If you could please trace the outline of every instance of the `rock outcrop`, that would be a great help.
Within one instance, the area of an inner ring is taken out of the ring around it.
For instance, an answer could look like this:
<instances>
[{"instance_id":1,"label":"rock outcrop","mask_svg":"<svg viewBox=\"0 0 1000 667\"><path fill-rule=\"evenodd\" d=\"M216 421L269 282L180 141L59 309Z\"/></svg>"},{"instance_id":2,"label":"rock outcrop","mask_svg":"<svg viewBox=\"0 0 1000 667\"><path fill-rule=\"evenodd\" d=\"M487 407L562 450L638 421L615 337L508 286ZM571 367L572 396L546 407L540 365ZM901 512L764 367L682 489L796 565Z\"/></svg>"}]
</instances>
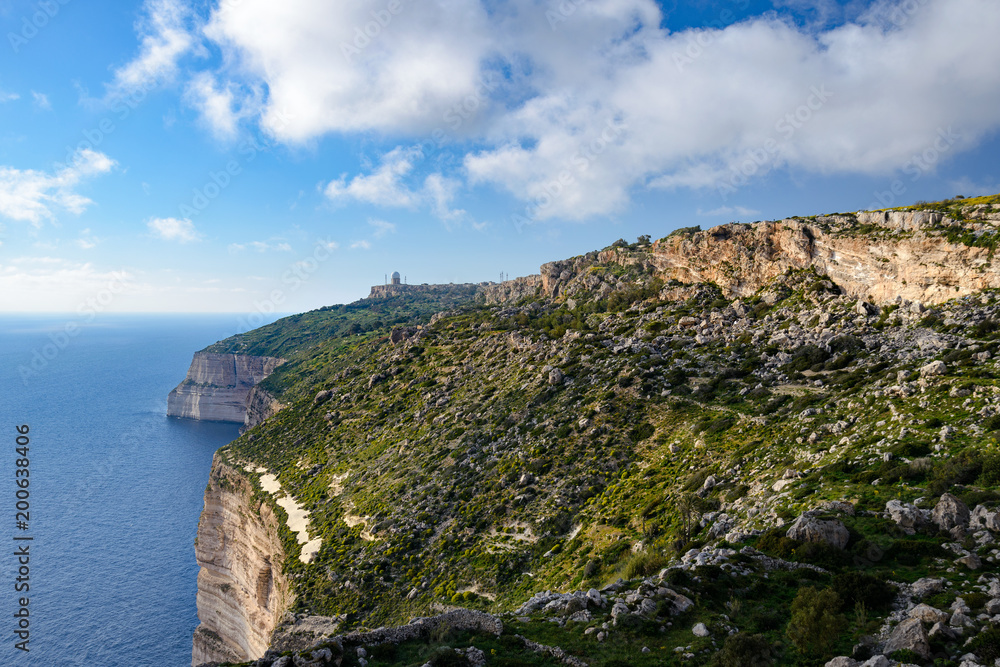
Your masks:
<instances>
[{"instance_id":1,"label":"rock outcrop","mask_svg":"<svg viewBox=\"0 0 1000 667\"><path fill-rule=\"evenodd\" d=\"M263 422L275 414L285 406L262 387L255 385L250 390L246 400L246 410L244 422L247 429L252 428Z\"/></svg>"},{"instance_id":2,"label":"rock outcrop","mask_svg":"<svg viewBox=\"0 0 1000 667\"><path fill-rule=\"evenodd\" d=\"M197 606L200 623L194 634L192 665L208 662L240 661L259 658L265 653L274 630L292 601L289 584L281 570L285 555L280 538L280 521L269 505L254 499L254 487L240 471L225 463L217 453L213 463L196 540L196 559L201 568L198 578Z\"/></svg>"},{"instance_id":3,"label":"rock outcrop","mask_svg":"<svg viewBox=\"0 0 1000 667\"><path fill-rule=\"evenodd\" d=\"M687 283L715 282L728 298L749 296L787 270L812 268L826 275L850 296L865 297L882 304L899 296L908 300L934 303L970 294L982 289L1000 287L1000 269L987 248L949 242L945 237L932 232L928 228L950 224L940 213L917 211L913 212L861 212L855 217L858 225L873 226L878 233L852 234L853 219L846 216L832 216L807 222L795 219L747 224L725 224L705 231L670 236L653 244L651 259L661 277ZM622 258L632 254L621 249Z\"/></svg>"},{"instance_id":4,"label":"rock outcrop","mask_svg":"<svg viewBox=\"0 0 1000 667\"><path fill-rule=\"evenodd\" d=\"M523 298L535 296L542 285L542 277L538 275L530 275L509 280L496 284L491 284L483 288L481 293L487 305L515 303Z\"/></svg>"},{"instance_id":5,"label":"rock outcrop","mask_svg":"<svg viewBox=\"0 0 1000 667\"><path fill-rule=\"evenodd\" d=\"M273 357L198 352L194 356L185 380L169 393L167 415L177 417L210 421L246 423L248 398L253 387L267 377L286 360Z\"/></svg>"}]
</instances>

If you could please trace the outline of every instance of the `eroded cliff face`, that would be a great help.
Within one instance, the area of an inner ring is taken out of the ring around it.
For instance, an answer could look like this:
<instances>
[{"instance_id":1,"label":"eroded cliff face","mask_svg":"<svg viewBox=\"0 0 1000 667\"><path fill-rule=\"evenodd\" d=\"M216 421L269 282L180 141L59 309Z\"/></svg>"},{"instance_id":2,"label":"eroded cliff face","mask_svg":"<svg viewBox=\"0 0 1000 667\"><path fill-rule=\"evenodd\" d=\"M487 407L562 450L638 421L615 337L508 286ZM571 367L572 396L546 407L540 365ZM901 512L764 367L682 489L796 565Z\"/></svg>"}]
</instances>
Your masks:
<instances>
[{"instance_id":1,"label":"eroded cliff face","mask_svg":"<svg viewBox=\"0 0 1000 667\"><path fill-rule=\"evenodd\" d=\"M246 423L248 397L252 388L273 372L285 360L279 358L244 355L197 352L194 356L186 377L168 396L168 416L214 421Z\"/></svg>"},{"instance_id":2,"label":"eroded cliff face","mask_svg":"<svg viewBox=\"0 0 1000 667\"><path fill-rule=\"evenodd\" d=\"M263 656L275 628L292 601L289 585L281 570L285 555L280 539L280 520L266 503L254 500L253 487L241 471L227 464L216 453L205 495L205 506L199 522L196 545L196 559L201 568L198 578L197 606L200 623L194 634L192 665L215 661L247 661Z\"/></svg>"},{"instance_id":3,"label":"eroded cliff face","mask_svg":"<svg viewBox=\"0 0 1000 667\"><path fill-rule=\"evenodd\" d=\"M246 400L246 412L244 421L246 428L253 428L268 419L275 414L285 406L281 403L272 395L260 386L254 386L250 390Z\"/></svg>"},{"instance_id":4,"label":"eroded cliff face","mask_svg":"<svg viewBox=\"0 0 1000 667\"><path fill-rule=\"evenodd\" d=\"M921 211L913 212L863 212L856 215L857 225L867 225L865 233L859 233L853 219L836 215L811 221L789 220L755 223L750 225L728 224L693 234L672 236L652 244L651 261L662 278L686 283L715 282L729 298L749 296L787 270L813 268L820 274L826 274L847 294L880 302L893 301L896 297L930 304L967 295L982 289L1000 287L1000 270L989 249L951 242L939 231L953 223L939 213ZM601 261L615 261L615 256L624 252L611 250L602 252Z\"/></svg>"}]
</instances>

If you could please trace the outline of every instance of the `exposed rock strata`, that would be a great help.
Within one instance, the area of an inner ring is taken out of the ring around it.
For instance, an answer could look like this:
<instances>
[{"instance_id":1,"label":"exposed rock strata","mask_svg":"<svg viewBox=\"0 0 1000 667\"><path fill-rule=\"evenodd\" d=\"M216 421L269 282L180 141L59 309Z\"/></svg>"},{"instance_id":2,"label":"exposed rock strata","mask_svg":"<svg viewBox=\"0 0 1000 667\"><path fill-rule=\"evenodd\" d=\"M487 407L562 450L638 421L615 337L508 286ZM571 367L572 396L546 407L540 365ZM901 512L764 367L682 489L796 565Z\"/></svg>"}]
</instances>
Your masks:
<instances>
[{"instance_id":1,"label":"exposed rock strata","mask_svg":"<svg viewBox=\"0 0 1000 667\"><path fill-rule=\"evenodd\" d=\"M687 283L712 282L718 284L728 298L749 296L788 269L814 268L818 273L826 274L850 296L865 297L882 304L898 297L909 300L934 303L970 294L982 289L1000 287L1000 268L994 263L989 249L951 242L927 228L951 223L939 213L918 211L914 212L863 212L856 214L859 225L876 225L884 231L879 234L851 234L851 220L844 216L833 216L809 222L794 219L748 224L729 224L688 235L674 235L653 244L650 260L662 277ZM614 248L602 261L629 254Z\"/></svg>"},{"instance_id":2,"label":"exposed rock strata","mask_svg":"<svg viewBox=\"0 0 1000 667\"><path fill-rule=\"evenodd\" d=\"M247 403L251 389L274 371L284 360L279 358L244 355L198 352L194 356L186 377L168 396L168 416L211 421L245 423L247 416ZM254 415L260 416L259 405Z\"/></svg>"},{"instance_id":3,"label":"exposed rock strata","mask_svg":"<svg viewBox=\"0 0 1000 667\"><path fill-rule=\"evenodd\" d=\"M247 429L255 427L275 414L285 406L263 388L255 385L250 390L246 400L246 412L244 422Z\"/></svg>"},{"instance_id":4,"label":"exposed rock strata","mask_svg":"<svg viewBox=\"0 0 1000 667\"><path fill-rule=\"evenodd\" d=\"M205 493L205 507L200 519L196 545L196 559L201 568L198 578L197 609L201 623L194 635L192 665L207 662L257 659L266 651L273 631L292 601L289 584L281 570L285 555L280 538L280 521L268 504L255 500L253 487L240 471L226 464L217 455L213 463L209 484Z\"/></svg>"},{"instance_id":5,"label":"exposed rock strata","mask_svg":"<svg viewBox=\"0 0 1000 667\"><path fill-rule=\"evenodd\" d=\"M521 277L484 287L481 292L487 305L514 303L525 297L534 297L542 283L542 275L530 275Z\"/></svg>"}]
</instances>

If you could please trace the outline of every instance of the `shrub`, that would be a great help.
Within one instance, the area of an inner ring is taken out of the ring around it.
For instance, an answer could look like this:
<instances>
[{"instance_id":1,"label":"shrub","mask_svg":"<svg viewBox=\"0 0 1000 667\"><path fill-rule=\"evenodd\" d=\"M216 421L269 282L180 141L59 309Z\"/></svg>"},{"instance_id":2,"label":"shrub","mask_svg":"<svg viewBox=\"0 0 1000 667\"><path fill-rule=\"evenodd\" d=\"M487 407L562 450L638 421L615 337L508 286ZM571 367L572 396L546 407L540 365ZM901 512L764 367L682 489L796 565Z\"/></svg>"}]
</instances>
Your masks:
<instances>
[{"instance_id":1,"label":"shrub","mask_svg":"<svg viewBox=\"0 0 1000 667\"><path fill-rule=\"evenodd\" d=\"M982 469L978 480L980 484L987 486L993 486L1000 485L1000 455L995 454L991 454L983 457Z\"/></svg>"},{"instance_id":2,"label":"shrub","mask_svg":"<svg viewBox=\"0 0 1000 667\"><path fill-rule=\"evenodd\" d=\"M640 553L632 556L625 564L623 570L624 579L633 579L650 576L657 573L669 564L669 560L665 557L659 554L651 553Z\"/></svg>"},{"instance_id":3,"label":"shrub","mask_svg":"<svg viewBox=\"0 0 1000 667\"><path fill-rule=\"evenodd\" d=\"M868 610L887 610L895 598L895 593L891 585L882 579L862 572L848 571L835 576L832 583L832 588L836 590L841 600L841 611L852 611L858 602L863 603Z\"/></svg>"},{"instance_id":4,"label":"shrub","mask_svg":"<svg viewBox=\"0 0 1000 667\"><path fill-rule=\"evenodd\" d=\"M893 660L902 663L919 664L924 660L921 656L915 652L909 649L901 649L892 653L889 657Z\"/></svg>"},{"instance_id":5,"label":"shrub","mask_svg":"<svg viewBox=\"0 0 1000 667\"><path fill-rule=\"evenodd\" d=\"M791 606L792 616L786 631L787 636L795 647L803 654L818 657L826 654L836 641L846 625L844 617L835 611L840 608L840 601L837 593L830 589L818 590L812 586L801 588Z\"/></svg>"},{"instance_id":6,"label":"shrub","mask_svg":"<svg viewBox=\"0 0 1000 667\"><path fill-rule=\"evenodd\" d=\"M808 369L817 364L825 363L830 357L830 354L824 349L814 345L807 344L796 349L790 361L782 367L787 370L802 371Z\"/></svg>"},{"instance_id":7,"label":"shrub","mask_svg":"<svg viewBox=\"0 0 1000 667\"><path fill-rule=\"evenodd\" d=\"M727 638L721 651L716 655L711 663L712 667L768 667L774 663L775 657L772 647L765 637L759 634L750 635L740 632Z\"/></svg>"},{"instance_id":8,"label":"shrub","mask_svg":"<svg viewBox=\"0 0 1000 667\"><path fill-rule=\"evenodd\" d=\"M635 442L639 442L647 439L653 435L655 431L654 427L650 422L645 422L630 431L630 438Z\"/></svg>"},{"instance_id":9,"label":"shrub","mask_svg":"<svg viewBox=\"0 0 1000 667\"><path fill-rule=\"evenodd\" d=\"M1000 657L1000 629L991 629L979 634L968 646L978 657L981 661L991 662Z\"/></svg>"},{"instance_id":10,"label":"shrub","mask_svg":"<svg viewBox=\"0 0 1000 667\"><path fill-rule=\"evenodd\" d=\"M786 536L787 529L775 528L764 533L759 539L756 545L757 549L770 555L785 559L789 558L801 543L798 541Z\"/></svg>"},{"instance_id":11,"label":"shrub","mask_svg":"<svg viewBox=\"0 0 1000 667\"><path fill-rule=\"evenodd\" d=\"M459 654L453 649L449 647L441 647L434 651L429 663L435 667L464 667L470 664L464 656Z\"/></svg>"}]
</instances>

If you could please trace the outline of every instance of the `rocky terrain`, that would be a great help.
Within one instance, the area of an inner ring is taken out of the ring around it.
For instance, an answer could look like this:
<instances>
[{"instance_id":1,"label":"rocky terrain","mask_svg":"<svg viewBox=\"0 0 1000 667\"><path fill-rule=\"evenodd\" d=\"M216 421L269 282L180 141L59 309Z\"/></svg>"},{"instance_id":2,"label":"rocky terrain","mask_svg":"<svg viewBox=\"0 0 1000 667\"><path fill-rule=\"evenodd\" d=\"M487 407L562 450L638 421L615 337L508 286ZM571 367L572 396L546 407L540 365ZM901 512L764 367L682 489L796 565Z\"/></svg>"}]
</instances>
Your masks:
<instances>
[{"instance_id":1,"label":"rocky terrain","mask_svg":"<svg viewBox=\"0 0 1000 667\"><path fill-rule=\"evenodd\" d=\"M814 665L884 667L891 665L991 665L1000 658L1000 449L1000 296L994 256L1000 197L921 204L911 209L682 230L656 242L646 237L543 266L539 276L445 294L389 295L280 322L209 348L288 359L257 386L269 405L255 426L217 454L210 493L221 475L243 491L230 516L257 526L269 515L281 548L271 550L272 566L288 583L286 603L276 607L269 650L212 630L223 644L249 649L237 656L194 654L266 665ZM311 557L268 486L272 477L308 515L308 531L320 544ZM447 612L482 613L472 625ZM242 590L253 591L252 572L237 579Z\"/></svg>"}]
</instances>

